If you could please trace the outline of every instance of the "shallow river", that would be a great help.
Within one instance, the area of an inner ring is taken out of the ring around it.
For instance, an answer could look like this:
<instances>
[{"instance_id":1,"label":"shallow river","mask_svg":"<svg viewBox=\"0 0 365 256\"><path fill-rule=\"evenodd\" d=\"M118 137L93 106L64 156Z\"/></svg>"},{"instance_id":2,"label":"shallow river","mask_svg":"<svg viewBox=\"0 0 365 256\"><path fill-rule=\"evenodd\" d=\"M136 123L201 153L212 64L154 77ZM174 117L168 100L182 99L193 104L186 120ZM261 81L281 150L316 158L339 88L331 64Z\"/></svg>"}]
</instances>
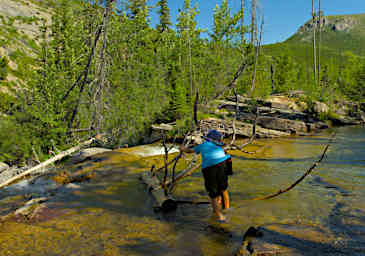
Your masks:
<instances>
[{"instance_id":1,"label":"shallow river","mask_svg":"<svg viewBox=\"0 0 365 256\"><path fill-rule=\"evenodd\" d=\"M311 137L295 137L271 140L259 140L247 150L260 150L258 154L246 154L232 151L234 175L229 178L232 210L226 212L229 222L225 224L216 224L215 219L211 217L211 209L209 205L179 205L176 212L166 214L153 210L154 202L144 186L139 180L141 172L148 170L153 163L161 167L161 156L140 157L135 154L138 148L117 150L97 157L78 165L64 168L72 171L87 169L94 171L96 175L91 181L62 188L52 198L48 204L48 212L43 219L31 223L11 221L0 223L0 255L200 255L232 255L240 247L243 233L251 226L259 227L265 235L257 245L263 255L325 255L365 255L365 127L347 127L338 129L336 138L323 162L302 182L291 191L273 199L262 201L248 201L248 199L272 193L287 187L302 175L319 157L328 141L329 131L323 134ZM208 201L205 191L200 171L180 182L174 194L177 199ZM10 188L0 193L2 201L6 202L6 196L17 194Z\"/></svg>"}]
</instances>

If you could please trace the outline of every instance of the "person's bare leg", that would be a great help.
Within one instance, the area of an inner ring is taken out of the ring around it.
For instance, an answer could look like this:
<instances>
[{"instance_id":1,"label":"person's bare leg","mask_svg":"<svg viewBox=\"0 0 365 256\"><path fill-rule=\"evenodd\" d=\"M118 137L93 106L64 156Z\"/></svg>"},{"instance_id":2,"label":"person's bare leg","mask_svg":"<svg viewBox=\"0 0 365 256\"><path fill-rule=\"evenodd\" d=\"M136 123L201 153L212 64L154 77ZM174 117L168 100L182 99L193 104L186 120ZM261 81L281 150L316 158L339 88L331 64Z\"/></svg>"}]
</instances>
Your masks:
<instances>
[{"instance_id":1,"label":"person's bare leg","mask_svg":"<svg viewBox=\"0 0 365 256\"><path fill-rule=\"evenodd\" d=\"M217 216L219 220L225 220L225 218L220 209L220 206L218 200L219 196L215 198L212 198L211 201L212 206L213 210L213 213Z\"/></svg>"},{"instance_id":2,"label":"person's bare leg","mask_svg":"<svg viewBox=\"0 0 365 256\"><path fill-rule=\"evenodd\" d=\"M223 204L223 209L228 209L230 206L229 201L229 197L228 190L224 190L223 192L222 190Z\"/></svg>"},{"instance_id":3,"label":"person's bare leg","mask_svg":"<svg viewBox=\"0 0 365 256\"><path fill-rule=\"evenodd\" d=\"M222 196L219 196L218 199L217 199L219 204L222 204Z\"/></svg>"}]
</instances>

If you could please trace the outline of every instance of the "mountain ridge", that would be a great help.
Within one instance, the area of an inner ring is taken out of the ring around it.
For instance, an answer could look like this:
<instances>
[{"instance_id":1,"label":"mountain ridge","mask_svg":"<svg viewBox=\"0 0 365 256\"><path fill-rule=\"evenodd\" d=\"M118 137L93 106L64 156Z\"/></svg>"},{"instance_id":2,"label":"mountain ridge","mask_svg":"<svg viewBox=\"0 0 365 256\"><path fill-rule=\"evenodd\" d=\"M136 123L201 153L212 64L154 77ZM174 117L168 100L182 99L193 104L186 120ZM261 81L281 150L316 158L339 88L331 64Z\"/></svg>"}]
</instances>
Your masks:
<instances>
[{"instance_id":1,"label":"mountain ridge","mask_svg":"<svg viewBox=\"0 0 365 256\"><path fill-rule=\"evenodd\" d=\"M341 15L331 15L322 17L321 22L322 26L320 40L321 38L321 46L336 50L336 51L350 51L359 56L365 56L365 50L363 46L365 45L365 13L359 13L361 14ZM313 26L312 19L300 26L296 33L282 43L296 44L299 43L312 44L313 36ZM319 38L319 34L317 30L317 41ZM318 26L319 21L317 21Z\"/></svg>"}]
</instances>

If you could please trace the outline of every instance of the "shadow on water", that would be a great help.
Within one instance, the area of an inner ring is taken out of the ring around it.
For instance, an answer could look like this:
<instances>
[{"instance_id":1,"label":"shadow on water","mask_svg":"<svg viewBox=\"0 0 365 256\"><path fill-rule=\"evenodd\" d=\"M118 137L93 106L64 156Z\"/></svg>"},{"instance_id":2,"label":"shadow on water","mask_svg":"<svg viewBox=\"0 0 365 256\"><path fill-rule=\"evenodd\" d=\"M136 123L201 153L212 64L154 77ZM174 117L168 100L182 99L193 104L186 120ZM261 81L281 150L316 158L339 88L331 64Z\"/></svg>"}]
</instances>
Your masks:
<instances>
[{"instance_id":1,"label":"shadow on water","mask_svg":"<svg viewBox=\"0 0 365 256\"><path fill-rule=\"evenodd\" d=\"M264 237L260 239L265 242L265 243L279 245L287 248L294 249L296 255L306 256L327 255L337 256L338 255L345 255L343 250L335 247L329 244L311 241L312 240L301 239L291 235L286 234L263 227L260 227L260 230L264 233Z\"/></svg>"},{"instance_id":2,"label":"shadow on water","mask_svg":"<svg viewBox=\"0 0 365 256\"><path fill-rule=\"evenodd\" d=\"M351 250L362 251L363 255L365 255L365 211L358 209L353 209L352 207L341 202L339 202L333 207L328 219L327 223L331 231L338 236L342 237L342 246Z\"/></svg>"},{"instance_id":3,"label":"shadow on water","mask_svg":"<svg viewBox=\"0 0 365 256\"><path fill-rule=\"evenodd\" d=\"M280 232L271 227L260 227L259 229L263 232L264 236L260 241L268 244L279 245L294 250L291 252L295 255L308 256L324 255L339 256L361 256L365 255L365 243L364 239L365 235L365 212L359 209L353 209L343 203L337 203L332 209L327 221L329 231L318 229L314 232L306 229L300 230L300 227L292 227L279 224L269 225L278 227L282 230L288 230L293 229L299 232L306 233L312 235L309 239L301 238L301 234L294 236L287 232ZM330 243L318 240L318 236L334 236Z\"/></svg>"},{"instance_id":4,"label":"shadow on water","mask_svg":"<svg viewBox=\"0 0 365 256\"><path fill-rule=\"evenodd\" d=\"M352 193L349 191L340 187L340 186L333 184L323 180L320 176L312 175L313 178L307 183L314 186L316 186L322 187L329 190L333 190L340 193L343 197L346 197L351 195Z\"/></svg>"},{"instance_id":5,"label":"shadow on water","mask_svg":"<svg viewBox=\"0 0 365 256\"><path fill-rule=\"evenodd\" d=\"M138 238L134 240L133 244L126 245L122 246L118 246L120 250L120 254L122 255L126 253L127 252L132 253L133 251L133 255L157 255L166 255L169 251L169 249L163 243L159 242L152 241L148 239L144 238Z\"/></svg>"}]
</instances>

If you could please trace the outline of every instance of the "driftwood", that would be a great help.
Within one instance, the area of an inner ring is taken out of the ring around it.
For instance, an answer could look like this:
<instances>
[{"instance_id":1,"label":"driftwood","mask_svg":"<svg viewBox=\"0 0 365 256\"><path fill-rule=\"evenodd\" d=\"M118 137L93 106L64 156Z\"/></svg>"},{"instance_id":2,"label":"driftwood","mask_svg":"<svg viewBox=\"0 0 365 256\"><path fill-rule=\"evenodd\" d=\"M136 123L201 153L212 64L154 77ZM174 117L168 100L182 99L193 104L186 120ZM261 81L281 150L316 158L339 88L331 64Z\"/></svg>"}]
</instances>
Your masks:
<instances>
[{"instance_id":1,"label":"driftwood","mask_svg":"<svg viewBox=\"0 0 365 256\"><path fill-rule=\"evenodd\" d=\"M226 146L225 149L226 150L233 149L237 149L245 153L249 154L253 154L257 152L258 151L252 152L250 152L243 150L243 148L249 145L255 140L256 136L256 128L257 120L259 116L259 110L256 106L256 112L254 122L253 120L252 134L248 141L245 143L239 146L239 145L234 144L236 133L235 122L237 118L238 112L238 97L235 91L236 101L236 106L235 117L232 124L233 130L233 134L231 143Z\"/></svg>"},{"instance_id":2,"label":"driftwood","mask_svg":"<svg viewBox=\"0 0 365 256\"><path fill-rule=\"evenodd\" d=\"M78 145L60 153L54 157L49 159L44 162L25 171L19 174L0 184L0 188L4 187L12 183L17 180L26 176L55 162L81 149L81 148L89 145L97 139L93 138Z\"/></svg>"},{"instance_id":3,"label":"driftwood","mask_svg":"<svg viewBox=\"0 0 365 256\"><path fill-rule=\"evenodd\" d=\"M166 183L166 185L170 186L170 191L172 190L172 186L174 186L176 182L190 175L199 168L200 168L201 164L199 164L195 165L197 157L195 154L193 159L187 168L175 176L173 178L171 181Z\"/></svg>"},{"instance_id":4,"label":"driftwood","mask_svg":"<svg viewBox=\"0 0 365 256\"><path fill-rule=\"evenodd\" d=\"M154 198L157 204L157 207L162 209L164 211L168 211L175 210L177 207L177 202L173 199L170 197L166 196L165 192L156 176L153 176L151 172L147 171L149 172L144 172L141 176L141 180L147 185L149 190Z\"/></svg>"},{"instance_id":5,"label":"driftwood","mask_svg":"<svg viewBox=\"0 0 365 256\"><path fill-rule=\"evenodd\" d=\"M281 189L275 193L263 197L259 197L247 200L248 201L252 201L265 200L273 198L278 196L289 191L295 187L297 185L317 167L321 162L324 158L332 142L335 137L335 132L331 137L330 141L329 142L326 146L320 158L297 180L292 184L288 187L284 189Z\"/></svg>"}]
</instances>

